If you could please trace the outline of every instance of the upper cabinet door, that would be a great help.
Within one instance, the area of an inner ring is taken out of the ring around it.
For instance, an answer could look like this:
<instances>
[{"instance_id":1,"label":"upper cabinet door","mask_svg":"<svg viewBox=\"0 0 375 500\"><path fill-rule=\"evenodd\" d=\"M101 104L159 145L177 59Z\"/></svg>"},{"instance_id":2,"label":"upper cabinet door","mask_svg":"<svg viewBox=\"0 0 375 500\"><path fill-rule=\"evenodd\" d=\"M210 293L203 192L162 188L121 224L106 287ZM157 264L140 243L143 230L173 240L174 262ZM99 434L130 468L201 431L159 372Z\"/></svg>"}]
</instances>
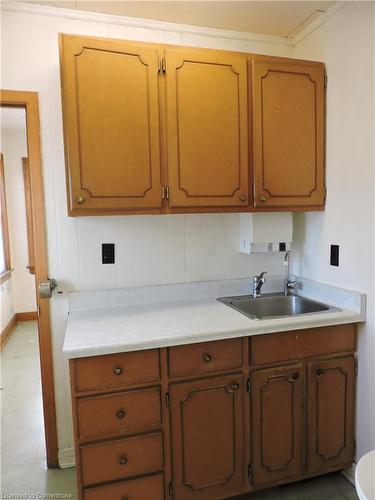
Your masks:
<instances>
[{"instance_id":1,"label":"upper cabinet door","mask_svg":"<svg viewBox=\"0 0 375 500\"><path fill-rule=\"evenodd\" d=\"M248 137L247 86L247 56L210 51L177 49L166 51L166 91L168 183L170 188L169 207L234 207L247 206L249 193L248 178Z\"/></svg>"},{"instance_id":2,"label":"upper cabinet door","mask_svg":"<svg viewBox=\"0 0 375 500\"><path fill-rule=\"evenodd\" d=\"M254 173L255 179L254 202L256 207L277 207L284 208L305 207L318 208L324 206L325 192L324 167L324 131L325 109L324 68L323 63L313 63L258 56L253 57L253 85Z\"/></svg>"},{"instance_id":3,"label":"upper cabinet door","mask_svg":"<svg viewBox=\"0 0 375 500\"><path fill-rule=\"evenodd\" d=\"M62 35L60 39L61 57L62 92L64 113L65 147L71 215L97 210L102 213L109 210L117 211L136 209L149 209L161 207L161 184L159 138L158 93L158 49L120 41Z\"/></svg>"}]
</instances>

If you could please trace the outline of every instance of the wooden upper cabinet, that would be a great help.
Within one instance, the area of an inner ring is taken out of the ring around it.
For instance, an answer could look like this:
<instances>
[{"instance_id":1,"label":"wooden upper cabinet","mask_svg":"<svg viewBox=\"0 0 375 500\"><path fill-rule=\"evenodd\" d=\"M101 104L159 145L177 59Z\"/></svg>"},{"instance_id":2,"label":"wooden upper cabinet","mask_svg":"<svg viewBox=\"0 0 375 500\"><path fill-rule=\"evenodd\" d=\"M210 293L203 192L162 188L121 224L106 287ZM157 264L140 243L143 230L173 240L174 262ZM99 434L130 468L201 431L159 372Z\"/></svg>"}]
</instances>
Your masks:
<instances>
[{"instance_id":1,"label":"wooden upper cabinet","mask_svg":"<svg viewBox=\"0 0 375 500\"><path fill-rule=\"evenodd\" d=\"M173 384L171 390L171 420L173 471L175 498L179 500L225 498L230 496L239 490L243 482L243 441L244 437L243 422L243 399L242 378L241 374L235 374L183 383Z\"/></svg>"},{"instance_id":2,"label":"wooden upper cabinet","mask_svg":"<svg viewBox=\"0 0 375 500\"><path fill-rule=\"evenodd\" d=\"M304 207L316 209L324 206L325 196L324 149L325 111L324 64L318 63L259 56L254 56L252 66L253 118L254 192L254 205L262 209L275 207L284 208Z\"/></svg>"},{"instance_id":3,"label":"wooden upper cabinet","mask_svg":"<svg viewBox=\"0 0 375 500\"><path fill-rule=\"evenodd\" d=\"M247 83L247 59L245 55L200 50L168 49L165 53L166 63L167 163L168 167L169 205L172 209L180 207L234 207L247 206L249 193Z\"/></svg>"},{"instance_id":4,"label":"wooden upper cabinet","mask_svg":"<svg viewBox=\"0 0 375 500\"><path fill-rule=\"evenodd\" d=\"M325 470L330 467L343 466L351 464L354 451L354 418L355 396L355 360L354 355L342 358L310 362L308 368L308 399L307 403L308 413L307 429L308 445L308 453L307 458L308 472L314 473Z\"/></svg>"},{"instance_id":5,"label":"wooden upper cabinet","mask_svg":"<svg viewBox=\"0 0 375 500\"><path fill-rule=\"evenodd\" d=\"M158 51L156 47L114 40L64 35L60 35L62 90L64 112L65 142L70 214L101 212L137 209L156 209L161 207L161 187L158 84Z\"/></svg>"},{"instance_id":6,"label":"wooden upper cabinet","mask_svg":"<svg viewBox=\"0 0 375 500\"><path fill-rule=\"evenodd\" d=\"M258 486L268 483L274 483L303 474L303 414L304 372L302 364L297 364L278 368L273 368L255 371L252 376L251 420L253 441L252 453L253 475L254 484Z\"/></svg>"}]
</instances>

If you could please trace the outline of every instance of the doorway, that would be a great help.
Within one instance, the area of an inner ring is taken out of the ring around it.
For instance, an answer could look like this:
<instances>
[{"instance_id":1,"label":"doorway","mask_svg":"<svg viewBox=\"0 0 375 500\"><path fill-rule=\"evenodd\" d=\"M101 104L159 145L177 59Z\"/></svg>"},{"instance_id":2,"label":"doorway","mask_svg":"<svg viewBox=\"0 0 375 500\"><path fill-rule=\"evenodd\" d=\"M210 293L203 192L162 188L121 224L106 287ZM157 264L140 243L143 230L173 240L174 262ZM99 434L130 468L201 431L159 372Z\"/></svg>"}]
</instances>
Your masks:
<instances>
[{"instance_id":1,"label":"doorway","mask_svg":"<svg viewBox=\"0 0 375 500\"><path fill-rule=\"evenodd\" d=\"M51 330L48 299L41 299L38 293L39 283L48 279L45 231L44 202L39 127L38 94L34 92L0 90L1 110L8 128L14 127L20 137L24 134L24 145L20 139L18 150L14 155L19 157L21 181L23 202L21 202L19 191L13 191L11 195L19 197L19 205L25 212L26 234L21 234L22 228L9 227L15 216L10 219L7 207L7 197L11 196L6 191L7 184L6 179L12 176L6 171L13 166L11 141L7 140L7 154L3 154L2 169L4 173L4 180L1 184L1 234L0 249L2 308L2 320L1 343L7 342L21 320L36 320L36 333L40 362L40 380L41 384L46 463L49 468L58 467L58 452L52 354ZM12 238L18 245L23 237L27 240L27 267L27 271L13 268L12 257L17 260L18 257L10 255L10 235L12 230L14 234L19 233ZM31 307L35 310L25 311L28 315L18 314L19 303L13 303L13 307L7 307L3 302L4 295L17 281L21 290L17 290L16 300L26 300L27 306L23 304L22 309ZM30 288L32 282L33 296ZM6 318L4 326L3 314ZM17 207L17 202L11 204Z\"/></svg>"}]
</instances>

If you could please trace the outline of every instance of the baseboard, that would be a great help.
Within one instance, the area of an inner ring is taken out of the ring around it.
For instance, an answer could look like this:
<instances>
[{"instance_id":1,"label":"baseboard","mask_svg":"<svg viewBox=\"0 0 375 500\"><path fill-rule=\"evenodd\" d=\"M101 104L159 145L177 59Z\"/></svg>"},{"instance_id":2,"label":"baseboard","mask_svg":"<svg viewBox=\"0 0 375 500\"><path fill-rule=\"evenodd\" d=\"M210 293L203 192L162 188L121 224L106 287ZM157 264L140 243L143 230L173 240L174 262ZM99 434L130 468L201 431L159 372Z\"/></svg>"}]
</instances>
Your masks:
<instances>
[{"instance_id":1,"label":"baseboard","mask_svg":"<svg viewBox=\"0 0 375 500\"><path fill-rule=\"evenodd\" d=\"M75 450L72 446L71 448L67 448L59 450L58 453L59 468L64 469L75 467L76 463L75 458Z\"/></svg>"},{"instance_id":2,"label":"baseboard","mask_svg":"<svg viewBox=\"0 0 375 500\"><path fill-rule=\"evenodd\" d=\"M9 322L3 330L0 335L0 352L4 346L11 336L16 327L19 322L30 321L34 321L38 319L37 311L32 311L28 312L21 312L15 313Z\"/></svg>"},{"instance_id":3,"label":"baseboard","mask_svg":"<svg viewBox=\"0 0 375 500\"><path fill-rule=\"evenodd\" d=\"M21 322L24 321L33 321L38 319L38 316L37 311L31 311L29 312L20 312L16 313L17 319L17 321Z\"/></svg>"},{"instance_id":4,"label":"baseboard","mask_svg":"<svg viewBox=\"0 0 375 500\"><path fill-rule=\"evenodd\" d=\"M342 473L347 480L352 484L355 486L355 475L356 463L353 462L351 466L351 467L348 468L342 471Z\"/></svg>"},{"instance_id":5,"label":"baseboard","mask_svg":"<svg viewBox=\"0 0 375 500\"><path fill-rule=\"evenodd\" d=\"M2 331L0 337L0 352L4 346L11 336L17 325L18 321L17 317L17 313L16 312L11 319Z\"/></svg>"}]
</instances>

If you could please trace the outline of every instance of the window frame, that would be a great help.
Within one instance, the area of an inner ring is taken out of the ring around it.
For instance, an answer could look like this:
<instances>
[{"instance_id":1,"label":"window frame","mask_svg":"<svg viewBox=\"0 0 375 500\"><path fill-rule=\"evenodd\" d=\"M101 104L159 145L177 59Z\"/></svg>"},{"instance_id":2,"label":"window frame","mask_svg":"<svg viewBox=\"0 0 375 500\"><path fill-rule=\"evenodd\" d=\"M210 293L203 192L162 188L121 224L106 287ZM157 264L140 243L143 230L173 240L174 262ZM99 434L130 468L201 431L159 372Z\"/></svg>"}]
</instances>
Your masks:
<instances>
[{"instance_id":1,"label":"window frame","mask_svg":"<svg viewBox=\"0 0 375 500\"><path fill-rule=\"evenodd\" d=\"M3 155L0 151L0 185L1 207L1 226L0 230L2 231L4 251L5 270L0 273L0 279L1 285L11 278L11 261L10 246L9 233L8 218L6 198L4 163Z\"/></svg>"}]
</instances>

